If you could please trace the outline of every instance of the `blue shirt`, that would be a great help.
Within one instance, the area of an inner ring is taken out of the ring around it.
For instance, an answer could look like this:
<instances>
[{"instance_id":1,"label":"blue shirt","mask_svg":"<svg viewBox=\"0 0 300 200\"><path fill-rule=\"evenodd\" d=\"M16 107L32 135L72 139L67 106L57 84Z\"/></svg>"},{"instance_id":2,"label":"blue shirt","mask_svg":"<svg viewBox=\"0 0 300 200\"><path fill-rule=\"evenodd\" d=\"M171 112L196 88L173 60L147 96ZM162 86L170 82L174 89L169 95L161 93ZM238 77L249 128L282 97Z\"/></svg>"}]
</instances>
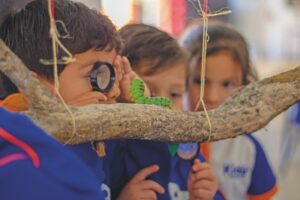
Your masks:
<instances>
[{"instance_id":1,"label":"blue shirt","mask_svg":"<svg viewBox=\"0 0 300 200\"><path fill-rule=\"evenodd\" d=\"M90 169L98 181L99 189L103 194L106 200L114 199L118 196L118 191L120 191L122 186L125 184L123 176L124 169L120 163L122 163L123 156L121 148L122 146L121 140L106 140L105 143L105 148L106 156L100 157L92 147L92 143L87 143L75 145L67 145L66 147L70 149L77 155L79 159L83 161L86 166ZM110 190L113 185L113 191Z\"/></svg>"},{"instance_id":2,"label":"blue shirt","mask_svg":"<svg viewBox=\"0 0 300 200\"><path fill-rule=\"evenodd\" d=\"M103 195L99 189L98 181L92 172L71 152L58 142L49 136L41 129L34 124L26 117L20 114L11 113L0 107L0 188L1 200L17 200L21 199L40 200L66 199L79 200L85 199L94 200L99 200L104 199Z\"/></svg>"},{"instance_id":3,"label":"blue shirt","mask_svg":"<svg viewBox=\"0 0 300 200\"><path fill-rule=\"evenodd\" d=\"M166 200L187 199L188 192L187 191L187 183L188 175L191 169L192 165L192 160L186 160L182 159L176 155L171 157L168 147L166 143L154 141L136 140L127 140L121 149L123 160L118 166L124 166L123 179L124 180L123 184L126 184L136 173L142 169L151 165L155 164L159 165L159 171L149 176L148 178L155 181L161 185L165 189L165 193L163 195L157 194L157 198L161 200ZM218 192L214 199L223 199L222 195ZM199 154L198 158L201 161L205 161L203 156Z\"/></svg>"}]
</instances>

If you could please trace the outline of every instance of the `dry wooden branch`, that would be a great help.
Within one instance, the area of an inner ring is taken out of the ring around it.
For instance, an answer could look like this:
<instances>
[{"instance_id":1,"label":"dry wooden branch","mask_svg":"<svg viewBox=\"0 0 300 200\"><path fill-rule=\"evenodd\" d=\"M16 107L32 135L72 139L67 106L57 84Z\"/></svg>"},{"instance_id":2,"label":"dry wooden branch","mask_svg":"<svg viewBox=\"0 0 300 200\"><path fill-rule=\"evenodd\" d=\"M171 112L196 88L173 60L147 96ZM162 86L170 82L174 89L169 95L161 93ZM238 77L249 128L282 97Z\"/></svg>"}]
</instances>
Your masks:
<instances>
[{"instance_id":1,"label":"dry wooden branch","mask_svg":"<svg viewBox=\"0 0 300 200\"><path fill-rule=\"evenodd\" d=\"M23 92L29 97L32 102L32 108L24 114L26 114L49 133L62 142L66 142L71 138L70 143L79 143L96 140L104 140L114 138L134 138L175 142L204 142L208 140L210 132L206 117L203 112L188 112L176 111L153 106L129 104L97 105L91 105L80 107L70 107L76 119L76 134L73 138L71 134L72 126L71 119L68 113L61 103L55 98L33 77L24 65L6 46L1 40L0 42L0 70L6 74L19 88ZM222 105L217 109L209 111L212 125L211 140L214 141L237 136L243 134L254 131L264 126L272 119L300 99L300 66L293 70L268 78L240 89L235 93Z\"/></svg>"}]
</instances>

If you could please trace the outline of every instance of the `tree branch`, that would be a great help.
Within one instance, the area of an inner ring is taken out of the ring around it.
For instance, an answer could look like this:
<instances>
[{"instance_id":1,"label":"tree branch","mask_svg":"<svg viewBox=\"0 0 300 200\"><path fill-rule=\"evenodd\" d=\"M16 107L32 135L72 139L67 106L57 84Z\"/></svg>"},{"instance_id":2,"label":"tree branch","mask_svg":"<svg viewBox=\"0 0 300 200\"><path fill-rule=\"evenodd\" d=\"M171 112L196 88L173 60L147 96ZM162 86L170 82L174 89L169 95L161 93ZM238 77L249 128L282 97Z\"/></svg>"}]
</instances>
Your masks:
<instances>
[{"instance_id":1,"label":"tree branch","mask_svg":"<svg viewBox=\"0 0 300 200\"><path fill-rule=\"evenodd\" d=\"M155 106L131 104L95 105L91 105L79 107L69 106L76 119L76 134L72 137L71 131L72 127L71 117L61 103L54 97L40 84L36 78L32 77L29 71L24 65L6 46L1 40L0 43L0 70L3 72L17 85L19 89L29 97L32 103L31 109L24 113L32 119L49 133L62 142L79 143L96 140L103 140L115 138L123 138L127 139L132 138L173 142L207 142L209 138L214 141L232 137L251 132L261 128L280 113L295 103L300 100L300 66L292 70L255 83L241 88L236 92L223 104L218 109L208 111L212 125L211 134L204 112L190 112L176 111Z\"/></svg>"}]
</instances>

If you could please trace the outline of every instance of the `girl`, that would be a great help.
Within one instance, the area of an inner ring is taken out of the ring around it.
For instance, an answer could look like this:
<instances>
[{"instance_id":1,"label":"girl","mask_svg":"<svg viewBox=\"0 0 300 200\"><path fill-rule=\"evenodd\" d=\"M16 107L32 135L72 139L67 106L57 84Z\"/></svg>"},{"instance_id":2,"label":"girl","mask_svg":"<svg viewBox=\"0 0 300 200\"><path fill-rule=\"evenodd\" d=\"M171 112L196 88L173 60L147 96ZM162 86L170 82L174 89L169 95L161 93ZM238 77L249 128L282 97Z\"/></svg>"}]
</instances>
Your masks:
<instances>
[{"instance_id":1,"label":"girl","mask_svg":"<svg viewBox=\"0 0 300 200\"><path fill-rule=\"evenodd\" d=\"M263 149L260 144L253 135L249 134L235 138L213 143L211 144L210 155L206 154L206 158L210 161L213 169L219 181L221 190L227 199L268 199L274 195L277 191L276 180ZM231 94L239 87L247 84L256 79L256 74L251 67L247 44L242 36L236 31L224 25L211 24L208 28L209 42L208 40L207 48L204 100L207 109L213 109L217 107ZM194 110L199 99L200 89L200 84L202 40L203 28L200 24L197 24L186 30L181 39L182 46L188 50L190 54L189 74L188 83L188 102L190 110ZM200 110L204 109L200 106Z\"/></svg>"}]
</instances>

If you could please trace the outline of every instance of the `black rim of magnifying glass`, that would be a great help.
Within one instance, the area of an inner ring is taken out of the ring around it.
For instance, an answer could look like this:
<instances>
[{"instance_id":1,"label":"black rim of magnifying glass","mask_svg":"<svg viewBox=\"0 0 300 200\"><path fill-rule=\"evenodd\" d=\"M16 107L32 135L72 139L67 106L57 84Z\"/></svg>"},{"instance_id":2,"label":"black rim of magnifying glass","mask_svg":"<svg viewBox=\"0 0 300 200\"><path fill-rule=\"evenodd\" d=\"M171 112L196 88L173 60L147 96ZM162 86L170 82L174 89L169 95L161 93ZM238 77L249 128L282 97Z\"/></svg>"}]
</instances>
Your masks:
<instances>
[{"instance_id":1,"label":"black rim of magnifying glass","mask_svg":"<svg viewBox=\"0 0 300 200\"><path fill-rule=\"evenodd\" d=\"M104 62L96 62L93 66L92 70L89 76L91 84L93 91L99 91L103 93L108 92L112 87L115 81L115 72L113 67L110 63ZM105 88L101 88L98 86L98 82L97 77L99 68L103 65L104 65L109 68L110 74L110 79L108 84Z\"/></svg>"}]
</instances>

